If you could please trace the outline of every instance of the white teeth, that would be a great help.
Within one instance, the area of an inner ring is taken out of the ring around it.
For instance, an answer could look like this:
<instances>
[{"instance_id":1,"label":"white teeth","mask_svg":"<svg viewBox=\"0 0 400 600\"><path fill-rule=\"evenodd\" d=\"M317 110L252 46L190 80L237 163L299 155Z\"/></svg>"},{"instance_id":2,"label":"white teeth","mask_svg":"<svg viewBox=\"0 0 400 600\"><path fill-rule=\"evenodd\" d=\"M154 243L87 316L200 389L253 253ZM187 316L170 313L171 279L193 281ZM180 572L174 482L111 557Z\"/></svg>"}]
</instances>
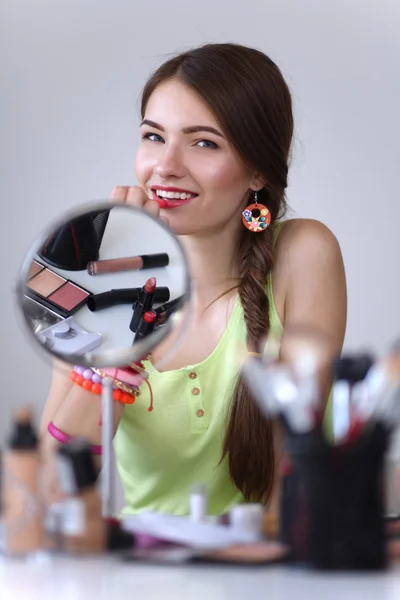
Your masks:
<instances>
[{"instance_id":1,"label":"white teeth","mask_svg":"<svg viewBox=\"0 0 400 600\"><path fill-rule=\"evenodd\" d=\"M187 193L171 192L157 189L156 192L157 196L168 199L173 199L182 200L189 199L195 196L195 194Z\"/></svg>"}]
</instances>

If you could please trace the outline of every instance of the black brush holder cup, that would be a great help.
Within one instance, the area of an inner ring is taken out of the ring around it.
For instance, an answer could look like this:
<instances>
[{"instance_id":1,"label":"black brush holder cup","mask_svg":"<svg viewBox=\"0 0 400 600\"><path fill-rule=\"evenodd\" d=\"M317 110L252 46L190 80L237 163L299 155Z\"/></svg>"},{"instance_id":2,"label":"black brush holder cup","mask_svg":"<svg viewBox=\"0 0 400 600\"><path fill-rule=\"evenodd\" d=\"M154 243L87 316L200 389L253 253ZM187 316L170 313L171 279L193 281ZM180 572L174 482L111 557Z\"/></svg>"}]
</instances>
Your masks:
<instances>
[{"instance_id":1,"label":"black brush holder cup","mask_svg":"<svg viewBox=\"0 0 400 600\"><path fill-rule=\"evenodd\" d=\"M109 216L110 210L89 212L70 221L58 229L51 235L38 253L39 257L44 261L57 268L73 271L86 270L88 262L99 260L99 252Z\"/></svg>"},{"instance_id":2,"label":"black brush holder cup","mask_svg":"<svg viewBox=\"0 0 400 600\"><path fill-rule=\"evenodd\" d=\"M290 547L292 562L305 564L313 568L324 570L378 570L386 568L384 512L384 461L389 439L388 433L378 425L370 426L357 440L341 447L329 445L319 430L303 435L288 434L289 465L282 486L281 509L281 541Z\"/></svg>"}]
</instances>

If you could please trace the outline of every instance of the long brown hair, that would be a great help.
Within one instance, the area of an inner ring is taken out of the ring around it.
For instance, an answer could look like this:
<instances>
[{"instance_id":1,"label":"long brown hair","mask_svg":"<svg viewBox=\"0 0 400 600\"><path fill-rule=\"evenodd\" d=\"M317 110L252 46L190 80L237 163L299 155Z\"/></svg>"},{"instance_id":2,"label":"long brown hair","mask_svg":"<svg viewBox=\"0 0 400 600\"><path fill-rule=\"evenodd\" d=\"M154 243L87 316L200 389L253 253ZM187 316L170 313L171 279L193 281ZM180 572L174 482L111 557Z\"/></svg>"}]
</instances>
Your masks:
<instances>
[{"instance_id":1,"label":"long brown hair","mask_svg":"<svg viewBox=\"0 0 400 600\"><path fill-rule=\"evenodd\" d=\"M258 50L231 43L219 44L208 44L177 55L160 66L149 79L143 90L141 110L143 117L150 95L160 83L176 77L199 95L210 107L227 137L245 163L267 183L258 195L259 201L270 209L273 222L282 217L286 211L285 190L287 186L288 162L293 134L293 121L291 95L279 69L271 59ZM228 457L231 478L246 500L267 502L273 488L275 476L275 459L272 426L258 408L241 376L239 376L235 389L224 441L222 458ZM262 233L252 233L243 227L237 256L239 276L238 290L245 317L248 347L253 349L269 329L269 302L265 287L274 263L273 241L274 229L273 225Z\"/></svg>"}]
</instances>

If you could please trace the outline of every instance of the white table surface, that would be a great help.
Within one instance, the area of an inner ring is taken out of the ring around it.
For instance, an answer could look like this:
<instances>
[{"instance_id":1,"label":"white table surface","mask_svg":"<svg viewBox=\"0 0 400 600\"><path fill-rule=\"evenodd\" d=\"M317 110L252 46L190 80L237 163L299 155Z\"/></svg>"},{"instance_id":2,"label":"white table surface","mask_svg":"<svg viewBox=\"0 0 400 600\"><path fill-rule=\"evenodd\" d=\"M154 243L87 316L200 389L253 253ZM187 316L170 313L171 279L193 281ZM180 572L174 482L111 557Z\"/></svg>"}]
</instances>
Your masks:
<instances>
[{"instance_id":1,"label":"white table surface","mask_svg":"<svg viewBox=\"0 0 400 600\"><path fill-rule=\"evenodd\" d=\"M0 559L0 600L171 600L240 600L244 599L259 600L400 600L400 564L381 574L324 574L280 566L256 568L232 567L199 567L153 566L119 562L115 559L71 559L58 557L38 562L20 562L16 560Z\"/></svg>"}]
</instances>

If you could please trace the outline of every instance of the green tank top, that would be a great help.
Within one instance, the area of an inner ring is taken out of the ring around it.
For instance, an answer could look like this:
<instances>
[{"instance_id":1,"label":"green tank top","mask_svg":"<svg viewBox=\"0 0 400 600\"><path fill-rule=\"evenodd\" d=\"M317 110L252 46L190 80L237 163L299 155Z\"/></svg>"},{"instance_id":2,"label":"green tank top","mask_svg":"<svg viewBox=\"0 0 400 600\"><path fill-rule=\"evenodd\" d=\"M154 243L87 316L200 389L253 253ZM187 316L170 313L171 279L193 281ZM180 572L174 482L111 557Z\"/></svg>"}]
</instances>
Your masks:
<instances>
[{"instance_id":1,"label":"green tank top","mask_svg":"<svg viewBox=\"0 0 400 600\"><path fill-rule=\"evenodd\" d=\"M228 413L238 375L238 348L246 346L246 330L242 305L238 295L227 327L215 350L202 362L172 371L160 372L152 367L149 379L153 392L154 410L149 412L150 395L147 385L142 385L141 394L134 404L126 407L115 438L115 449L119 473L124 487L126 505L123 514L151 511L181 515L189 512L189 492L192 484L201 483L206 484L209 495L209 514L220 514L228 512L232 506L243 501L243 497L230 479L227 459L220 462ZM283 329L274 304L271 279L269 277L266 290L270 304L270 325L272 330L281 336Z\"/></svg>"}]
</instances>

